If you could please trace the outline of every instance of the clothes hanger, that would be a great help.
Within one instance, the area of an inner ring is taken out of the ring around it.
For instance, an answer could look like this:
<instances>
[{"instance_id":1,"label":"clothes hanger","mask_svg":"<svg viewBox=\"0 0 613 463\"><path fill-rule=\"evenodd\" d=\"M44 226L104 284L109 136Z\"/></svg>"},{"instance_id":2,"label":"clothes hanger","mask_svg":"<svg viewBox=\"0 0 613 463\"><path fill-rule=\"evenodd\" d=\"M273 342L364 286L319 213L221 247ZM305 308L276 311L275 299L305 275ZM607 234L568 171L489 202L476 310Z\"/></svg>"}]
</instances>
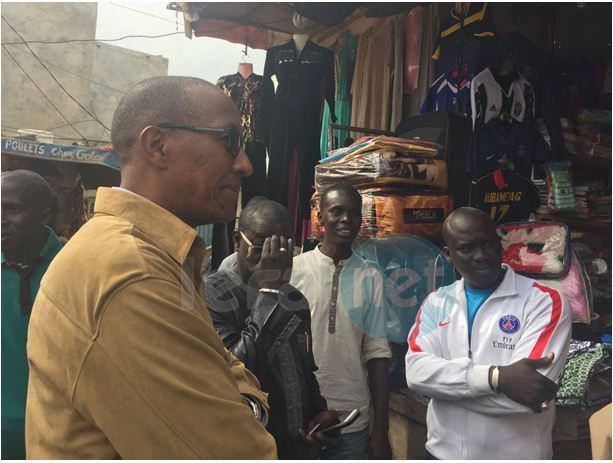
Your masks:
<instances>
[{"instance_id":1,"label":"clothes hanger","mask_svg":"<svg viewBox=\"0 0 613 463\"><path fill-rule=\"evenodd\" d=\"M248 53L247 40L245 40L245 47L242 53L242 57L241 61L238 66L238 72L245 80L253 74L253 67L252 63L247 62Z\"/></svg>"}]
</instances>

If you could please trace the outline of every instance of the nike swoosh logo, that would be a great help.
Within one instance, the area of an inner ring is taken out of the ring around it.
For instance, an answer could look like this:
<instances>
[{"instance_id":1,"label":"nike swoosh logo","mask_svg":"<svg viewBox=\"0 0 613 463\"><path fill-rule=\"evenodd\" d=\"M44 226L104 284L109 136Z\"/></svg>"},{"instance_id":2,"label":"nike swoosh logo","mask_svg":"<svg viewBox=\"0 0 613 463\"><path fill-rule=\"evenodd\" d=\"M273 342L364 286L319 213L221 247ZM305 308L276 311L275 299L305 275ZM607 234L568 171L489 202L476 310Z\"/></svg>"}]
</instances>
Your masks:
<instances>
[{"instance_id":1,"label":"nike swoosh logo","mask_svg":"<svg viewBox=\"0 0 613 463\"><path fill-rule=\"evenodd\" d=\"M486 156L486 160L489 160L495 156L497 155L495 154L493 154L489 156Z\"/></svg>"},{"instance_id":2,"label":"nike swoosh logo","mask_svg":"<svg viewBox=\"0 0 613 463\"><path fill-rule=\"evenodd\" d=\"M438 323L439 327L443 327L449 324L451 322L449 321L445 322L440 322Z\"/></svg>"}]
</instances>

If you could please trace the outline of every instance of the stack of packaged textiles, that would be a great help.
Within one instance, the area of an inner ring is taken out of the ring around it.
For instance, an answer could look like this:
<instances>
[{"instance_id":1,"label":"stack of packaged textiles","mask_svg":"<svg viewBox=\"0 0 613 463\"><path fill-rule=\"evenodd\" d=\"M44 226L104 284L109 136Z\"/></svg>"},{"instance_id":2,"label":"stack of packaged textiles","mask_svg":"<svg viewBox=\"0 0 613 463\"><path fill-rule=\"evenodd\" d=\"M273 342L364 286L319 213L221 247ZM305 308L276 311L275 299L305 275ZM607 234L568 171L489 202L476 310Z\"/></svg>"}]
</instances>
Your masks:
<instances>
[{"instance_id":1,"label":"stack of packaged textiles","mask_svg":"<svg viewBox=\"0 0 613 463\"><path fill-rule=\"evenodd\" d=\"M362 215L363 220L360 236L366 238L386 236L396 234L412 234L426 238L432 238L440 235L442 223L453 208L453 202L447 191L448 177L446 162L436 158L441 147L433 143L417 140L380 136L362 138L349 147L332 151L315 167L315 181L316 191L311 201L312 236L319 240L324 236L318 217L320 195L327 187L340 182L349 183L358 189L363 199Z\"/></svg>"},{"instance_id":2,"label":"stack of packaged textiles","mask_svg":"<svg viewBox=\"0 0 613 463\"><path fill-rule=\"evenodd\" d=\"M320 192L328 186L342 181L357 186L367 186L397 184L417 185L437 189L447 189L447 166L445 161L437 160L438 145L427 142L390 137L362 138L349 147L331 151L328 157L324 159L316 166L315 171L316 190Z\"/></svg>"},{"instance_id":3,"label":"stack of packaged textiles","mask_svg":"<svg viewBox=\"0 0 613 463\"><path fill-rule=\"evenodd\" d=\"M575 200L577 205L575 215L580 218L588 218L589 214L588 199L589 185L574 185L573 189Z\"/></svg>"},{"instance_id":4,"label":"stack of packaged textiles","mask_svg":"<svg viewBox=\"0 0 613 463\"><path fill-rule=\"evenodd\" d=\"M604 223L611 223L611 208L612 204L611 199L611 195L594 196L591 196L589 204L589 218Z\"/></svg>"},{"instance_id":5,"label":"stack of packaged textiles","mask_svg":"<svg viewBox=\"0 0 613 463\"><path fill-rule=\"evenodd\" d=\"M611 159L612 155L612 143L611 130L612 122L611 111L587 108L583 108L577 113L576 118L577 119L576 130L578 134L591 142L591 150L589 154L595 157Z\"/></svg>"},{"instance_id":6,"label":"stack of packaged textiles","mask_svg":"<svg viewBox=\"0 0 613 463\"><path fill-rule=\"evenodd\" d=\"M531 179L537 190L539 194L539 200L540 206L536 209L536 213L545 214L549 212L547 205L547 181L543 178L533 178Z\"/></svg>"},{"instance_id":7,"label":"stack of packaged textiles","mask_svg":"<svg viewBox=\"0 0 613 463\"><path fill-rule=\"evenodd\" d=\"M572 179L570 171L571 162L565 161L546 162L545 166L547 177L546 177L548 193L548 209L552 212L575 211L577 206L574 194Z\"/></svg>"}]
</instances>

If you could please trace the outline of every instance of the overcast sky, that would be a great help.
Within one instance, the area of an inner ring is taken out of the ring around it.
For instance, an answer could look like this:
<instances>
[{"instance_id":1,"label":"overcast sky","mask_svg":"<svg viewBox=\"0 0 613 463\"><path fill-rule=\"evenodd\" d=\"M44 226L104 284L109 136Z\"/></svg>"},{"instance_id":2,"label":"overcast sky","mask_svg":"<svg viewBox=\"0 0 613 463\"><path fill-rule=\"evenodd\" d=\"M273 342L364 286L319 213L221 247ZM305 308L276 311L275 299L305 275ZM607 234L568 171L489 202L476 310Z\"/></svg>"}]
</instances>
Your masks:
<instances>
[{"instance_id":1,"label":"overcast sky","mask_svg":"<svg viewBox=\"0 0 613 463\"><path fill-rule=\"evenodd\" d=\"M130 38L111 44L155 55L161 55L169 59L168 75L182 75L199 77L214 83L220 76L235 73L243 57L244 46L217 39L194 36L191 40L184 36L183 15L166 9L167 3L123 2L98 2L98 10L96 39L113 39L128 35L161 35L178 31L182 33L164 38ZM255 74L262 74L266 51L249 49L247 61L253 63Z\"/></svg>"}]
</instances>

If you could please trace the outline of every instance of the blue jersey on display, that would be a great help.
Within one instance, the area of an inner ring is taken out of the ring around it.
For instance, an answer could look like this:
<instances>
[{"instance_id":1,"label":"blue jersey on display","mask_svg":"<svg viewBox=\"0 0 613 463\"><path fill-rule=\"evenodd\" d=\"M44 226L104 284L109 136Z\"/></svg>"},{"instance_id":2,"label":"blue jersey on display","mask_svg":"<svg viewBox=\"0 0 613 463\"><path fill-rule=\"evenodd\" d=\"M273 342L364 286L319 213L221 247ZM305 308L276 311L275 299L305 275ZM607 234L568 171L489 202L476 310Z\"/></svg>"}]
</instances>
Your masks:
<instances>
[{"instance_id":1,"label":"blue jersey on display","mask_svg":"<svg viewBox=\"0 0 613 463\"><path fill-rule=\"evenodd\" d=\"M468 75L455 70L443 74L436 80L430 88L426 97L420 109L421 114L437 111L452 112L466 116L470 115L471 104L470 97L470 90L472 75Z\"/></svg>"}]
</instances>

